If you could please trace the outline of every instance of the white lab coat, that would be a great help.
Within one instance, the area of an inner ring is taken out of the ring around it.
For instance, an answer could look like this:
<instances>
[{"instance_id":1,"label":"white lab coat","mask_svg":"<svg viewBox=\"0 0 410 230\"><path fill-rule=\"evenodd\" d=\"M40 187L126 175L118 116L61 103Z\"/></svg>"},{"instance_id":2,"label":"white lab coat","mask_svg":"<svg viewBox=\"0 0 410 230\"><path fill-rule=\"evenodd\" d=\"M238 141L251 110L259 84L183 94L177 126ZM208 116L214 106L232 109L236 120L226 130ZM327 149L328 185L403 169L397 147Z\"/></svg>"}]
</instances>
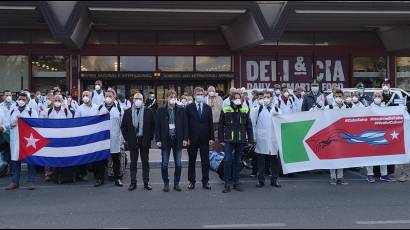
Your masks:
<instances>
[{"instance_id":1,"label":"white lab coat","mask_svg":"<svg viewBox=\"0 0 410 230\"><path fill-rule=\"evenodd\" d=\"M299 100L299 98L295 96L294 99L294 104L293 111L296 112L302 112L303 98L302 96Z\"/></svg>"},{"instance_id":2,"label":"white lab coat","mask_svg":"<svg viewBox=\"0 0 410 230\"><path fill-rule=\"evenodd\" d=\"M4 123L2 124L6 124L9 121L11 112L16 106L16 102L12 101L10 104L10 107L7 106L5 102L1 103L0 106L0 112L2 116L3 114Z\"/></svg>"},{"instance_id":3,"label":"white lab coat","mask_svg":"<svg viewBox=\"0 0 410 230\"><path fill-rule=\"evenodd\" d=\"M120 100L119 102L120 106L124 111L130 108L131 108L131 102L129 100L125 100L123 104Z\"/></svg>"},{"instance_id":4,"label":"white lab coat","mask_svg":"<svg viewBox=\"0 0 410 230\"><path fill-rule=\"evenodd\" d=\"M259 107L253 108L251 111L251 118L256 145L255 152L259 154L270 155L277 155L279 150L278 142L275 136L275 132L273 120L273 114L281 114L280 108L277 113L274 106L271 110L270 113L265 105L262 110L259 114Z\"/></svg>"},{"instance_id":5,"label":"white lab coat","mask_svg":"<svg viewBox=\"0 0 410 230\"><path fill-rule=\"evenodd\" d=\"M90 107L85 104L83 104L76 110L75 114L75 118L84 117L96 116L99 115L98 106L94 104L90 105L92 106Z\"/></svg>"},{"instance_id":6,"label":"white lab coat","mask_svg":"<svg viewBox=\"0 0 410 230\"><path fill-rule=\"evenodd\" d=\"M99 106L104 104L105 100L104 90L103 92L102 89L100 94L98 94L94 89L93 93L92 102L93 103Z\"/></svg>"},{"instance_id":7,"label":"white lab coat","mask_svg":"<svg viewBox=\"0 0 410 230\"><path fill-rule=\"evenodd\" d=\"M121 141L121 125L124 112L122 109L118 109L117 105L113 104L115 105L111 108L111 111L108 110L105 105L100 109L99 114L102 115L109 113L110 115L110 120L111 124L110 131L110 136L111 152L112 154L119 153L120 153Z\"/></svg>"},{"instance_id":8,"label":"white lab coat","mask_svg":"<svg viewBox=\"0 0 410 230\"><path fill-rule=\"evenodd\" d=\"M73 114L72 113L69 109L62 108L58 111L54 109L56 108L52 108L51 112L49 114L49 110L47 110L47 118L52 119L62 119L73 118ZM65 111L65 110L67 110L67 116Z\"/></svg>"},{"instance_id":9,"label":"white lab coat","mask_svg":"<svg viewBox=\"0 0 410 230\"><path fill-rule=\"evenodd\" d=\"M10 140L11 160L14 161L18 161L19 159L19 136L17 124L18 117L25 118L38 118L38 114L36 110L32 109L31 110L31 117L29 113L30 109L27 105L26 107L21 113L16 107L13 111L6 126L6 129L10 130Z\"/></svg>"},{"instance_id":10,"label":"white lab coat","mask_svg":"<svg viewBox=\"0 0 410 230\"><path fill-rule=\"evenodd\" d=\"M68 105L66 106L75 112L78 108L79 106L78 102L73 99L72 99L71 103L68 103L68 100L65 100L65 104Z\"/></svg>"},{"instance_id":11,"label":"white lab coat","mask_svg":"<svg viewBox=\"0 0 410 230\"><path fill-rule=\"evenodd\" d=\"M6 112L1 106L0 108L0 127L2 127L4 132L5 128L6 129L7 118L6 117Z\"/></svg>"},{"instance_id":12,"label":"white lab coat","mask_svg":"<svg viewBox=\"0 0 410 230\"><path fill-rule=\"evenodd\" d=\"M38 115L39 112L39 106L35 100L33 99L31 99L28 104L28 107L31 108L37 112Z\"/></svg>"},{"instance_id":13,"label":"white lab coat","mask_svg":"<svg viewBox=\"0 0 410 230\"><path fill-rule=\"evenodd\" d=\"M294 112L294 103L292 98L290 96L288 99L286 103L285 102L282 98L283 97L279 97L279 108L283 113L284 114L289 114Z\"/></svg>"},{"instance_id":14,"label":"white lab coat","mask_svg":"<svg viewBox=\"0 0 410 230\"><path fill-rule=\"evenodd\" d=\"M354 103L352 104L352 108L365 108L365 107L362 102L359 101L358 103Z\"/></svg>"}]
</instances>

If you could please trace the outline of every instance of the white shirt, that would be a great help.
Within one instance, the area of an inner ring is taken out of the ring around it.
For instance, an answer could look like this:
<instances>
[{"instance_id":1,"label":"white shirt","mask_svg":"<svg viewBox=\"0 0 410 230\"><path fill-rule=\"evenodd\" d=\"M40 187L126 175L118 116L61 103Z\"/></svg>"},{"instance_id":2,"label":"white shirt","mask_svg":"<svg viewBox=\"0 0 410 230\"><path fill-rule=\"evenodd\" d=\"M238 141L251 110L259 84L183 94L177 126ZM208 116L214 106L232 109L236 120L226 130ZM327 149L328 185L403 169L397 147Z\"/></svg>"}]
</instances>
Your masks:
<instances>
[{"instance_id":1,"label":"white shirt","mask_svg":"<svg viewBox=\"0 0 410 230\"><path fill-rule=\"evenodd\" d=\"M96 104L92 104L91 107L87 106L86 104L82 104L77 110L75 113L75 118L82 117L86 117L95 116L99 115L98 107Z\"/></svg>"},{"instance_id":2,"label":"white shirt","mask_svg":"<svg viewBox=\"0 0 410 230\"><path fill-rule=\"evenodd\" d=\"M104 93L101 89L101 93L99 95L95 89L93 92L93 94L92 103L96 104L98 106L103 105L105 101L105 98Z\"/></svg>"},{"instance_id":3,"label":"white shirt","mask_svg":"<svg viewBox=\"0 0 410 230\"><path fill-rule=\"evenodd\" d=\"M0 110L2 110L4 114L5 117L3 117L7 120L9 120L10 114L12 110L16 107L16 103L17 102L13 101L11 102L10 103L8 107L6 103L6 102L1 103L0 106Z\"/></svg>"}]
</instances>

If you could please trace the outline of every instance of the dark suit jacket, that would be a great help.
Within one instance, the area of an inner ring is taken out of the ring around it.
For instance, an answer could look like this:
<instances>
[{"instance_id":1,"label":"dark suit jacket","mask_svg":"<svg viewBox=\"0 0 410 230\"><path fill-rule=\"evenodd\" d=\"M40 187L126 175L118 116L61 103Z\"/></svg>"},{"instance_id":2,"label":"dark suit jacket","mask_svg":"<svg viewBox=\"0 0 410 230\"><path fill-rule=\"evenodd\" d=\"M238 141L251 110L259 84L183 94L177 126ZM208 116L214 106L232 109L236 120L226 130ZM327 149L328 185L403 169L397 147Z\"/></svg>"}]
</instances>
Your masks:
<instances>
[{"instance_id":1,"label":"dark suit jacket","mask_svg":"<svg viewBox=\"0 0 410 230\"><path fill-rule=\"evenodd\" d=\"M121 129L124 138L128 143L128 147L131 151L132 150L136 149L137 143L136 131L134 125L133 127L132 114L132 109L130 108L125 111L122 122ZM155 117L154 112L150 109L146 108L144 109L143 126L143 131L142 144L144 148L148 148L151 146L151 142L154 136L155 122Z\"/></svg>"},{"instance_id":2,"label":"dark suit jacket","mask_svg":"<svg viewBox=\"0 0 410 230\"><path fill-rule=\"evenodd\" d=\"M155 136L156 142L162 142L162 148L165 149L169 147L169 124L168 105L161 105L158 109L156 113L156 119ZM178 145L177 147L180 151L183 147L183 140L188 141L188 128L186 116L184 108L178 107L180 106L176 106L174 111L175 115L175 121L176 137Z\"/></svg>"},{"instance_id":3,"label":"dark suit jacket","mask_svg":"<svg viewBox=\"0 0 410 230\"><path fill-rule=\"evenodd\" d=\"M198 112L196 103L191 103L186 107L186 111L188 123L189 138L191 145L196 146L200 145L209 144L209 140L214 140L213 120L212 111L211 107L204 103L202 105L202 115L200 118Z\"/></svg>"}]
</instances>

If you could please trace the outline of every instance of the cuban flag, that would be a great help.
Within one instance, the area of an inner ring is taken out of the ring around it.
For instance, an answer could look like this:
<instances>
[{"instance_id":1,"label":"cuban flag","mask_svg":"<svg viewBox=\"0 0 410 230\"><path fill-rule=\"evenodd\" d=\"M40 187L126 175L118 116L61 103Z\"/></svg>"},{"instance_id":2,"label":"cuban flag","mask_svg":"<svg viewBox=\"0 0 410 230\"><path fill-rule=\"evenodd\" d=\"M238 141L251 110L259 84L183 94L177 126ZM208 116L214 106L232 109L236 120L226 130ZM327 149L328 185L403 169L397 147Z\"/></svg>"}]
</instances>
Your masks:
<instances>
[{"instance_id":1,"label":"cuban flag","mask_svg":"<svg viewBox=\"0 0 410 230\"><path fill-rule=\"evenodd\" d=\"M19 144L19 160L32 164L40 166L55 167L68 167L86 164L106 159L111 156L110 149L110 129L111 124L109 115L69 119L40 119L22 118L18 120Z\"/></svg>"}]
</instances>

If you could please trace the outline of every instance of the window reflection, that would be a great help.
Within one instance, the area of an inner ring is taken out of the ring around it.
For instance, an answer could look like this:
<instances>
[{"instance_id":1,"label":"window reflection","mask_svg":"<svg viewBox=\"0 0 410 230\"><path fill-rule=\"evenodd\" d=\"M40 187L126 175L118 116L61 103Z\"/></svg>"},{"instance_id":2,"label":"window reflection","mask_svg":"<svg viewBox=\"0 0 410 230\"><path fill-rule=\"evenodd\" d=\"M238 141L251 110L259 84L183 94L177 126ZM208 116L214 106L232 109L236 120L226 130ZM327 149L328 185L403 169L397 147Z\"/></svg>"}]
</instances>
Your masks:
<instances>
[{"instance_id":1,"label":"window reflection","mask_svg":"<svg viewBox=\"0 0 410 230\"><path fill-rule=\"evenodd\" d=\"M118 67L117 56L82 56L81 59L81 71L117 71Z\"/></svg>"},{"instance_id":2,"label":"window reflection","mask_svg":"<svg viewBox=\"0 0 410 230\"><path fill-rule=\"evenodd\" d=\"M232 70L231 67L231 57L215 57L201 56L197 56L196 59L196 70L198 71L211 72L228 72Z\"/></svg>"},{"instance_id":3,"label":"window reflection","mask_svg":"<svg viewBox=\"0 0 410 230\"><path fill-rule=\"evenodd\" d=\"M180 72L184 72L193 71L193 57L191 56L159 56L158 59L158 69L161 71L167 71L174 72L172 71Z\"/></svg>"},{"instance_id":4,"label":"window reflection","mask_svg":"<svg viewBox=\"0 0 410 230\"><path fill-rule=\"evenodd\" d=\"M156 69L156 57L154 56L121 56L120 59L120 71L143 71L141 72L147 71L145 72L151 71L155 71Z\"/></svg>"}]
</instances>

